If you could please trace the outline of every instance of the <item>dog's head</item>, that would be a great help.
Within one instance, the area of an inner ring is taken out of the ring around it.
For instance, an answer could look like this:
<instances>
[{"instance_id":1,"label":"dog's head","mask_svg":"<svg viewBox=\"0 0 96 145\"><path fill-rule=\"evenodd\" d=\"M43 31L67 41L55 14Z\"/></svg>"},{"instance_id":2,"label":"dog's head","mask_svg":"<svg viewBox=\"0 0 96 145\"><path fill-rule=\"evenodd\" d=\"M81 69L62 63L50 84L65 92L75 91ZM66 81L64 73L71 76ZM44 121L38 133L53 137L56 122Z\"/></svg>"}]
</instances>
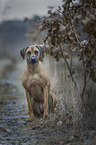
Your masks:
<instances>
[{"instance_id":1,"label":"dog's head","mask_svg":"<svg viewBox=\"0 0 96 145\"><path fill-rule=\"evenodd\" d=\"M40 60L42 61L44 56L44 47L40 45L39 46L37 45L33 45L26 47L20 51L20 53L24 60L25 58L25 56L28 62L33 64L38 63L39 59Z\"/></svg>"}]
</instances>

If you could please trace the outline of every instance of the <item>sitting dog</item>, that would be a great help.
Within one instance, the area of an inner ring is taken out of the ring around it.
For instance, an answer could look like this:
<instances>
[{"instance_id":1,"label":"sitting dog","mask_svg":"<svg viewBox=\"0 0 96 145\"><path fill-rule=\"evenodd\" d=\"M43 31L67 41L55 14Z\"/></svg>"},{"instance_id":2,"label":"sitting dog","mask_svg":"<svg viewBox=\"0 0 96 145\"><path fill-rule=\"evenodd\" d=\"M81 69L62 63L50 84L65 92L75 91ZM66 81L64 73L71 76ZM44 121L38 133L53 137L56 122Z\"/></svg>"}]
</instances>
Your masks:
<instances>
[{"instance_id":1,"label":"sitting dog","mask_svg":"<svg viewBox=\"0 0 96 145\"><path fill-rule=\"evenodd\" d=\"M56 99L55 94L51 93L50 90L50 82L49 78L44 69L39 61L44 55L44 48L43 50L41 46L34 45L30 45L32 46L26 47L20 51L21 56L22 56L24 60L26 56L27 65L24 71L23 78L22 77L22 82L23 86L25 89L28 105L29 113L30 115L30 119L34 119L34 114L38 115L42 115L40 114L44 113L43 116L44 119L47 115L48 117L48 111L50 111L54 110L55 107L57 102Z\"/></svg>"}]
</instances>

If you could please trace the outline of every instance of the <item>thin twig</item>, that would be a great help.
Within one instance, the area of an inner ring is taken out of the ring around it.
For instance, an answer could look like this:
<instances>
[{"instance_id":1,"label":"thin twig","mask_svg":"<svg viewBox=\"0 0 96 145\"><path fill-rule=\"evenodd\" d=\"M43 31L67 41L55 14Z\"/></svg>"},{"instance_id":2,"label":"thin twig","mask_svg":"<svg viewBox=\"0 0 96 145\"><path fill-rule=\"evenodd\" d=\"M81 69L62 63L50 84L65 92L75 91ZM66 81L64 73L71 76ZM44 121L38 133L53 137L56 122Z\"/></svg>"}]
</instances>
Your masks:
<instances>
[{"instance_id":1,"label":"thin twig","mask_svg":"<svg viewBox=\"0 0 96 145\"><path fill-rule=\"evenodd\" d=\"M75 86L76 88L77 86L77 85L75 81L74 80L70 67L66 59L63 54L61 46L59 45L62 56L65 61L67 66L72 80Z\"/></svg>"},{"instance_id":2,"label":"thin twig","mask_svg":"<svg viewBox=\"0 0 96 145\"><path fill-rule=\"evenodd\" d=\"M82 103L83 101L83 97L85 92L86 86L86 72L84 75L84 84L83 89L81 95ZM84 54L82 52L83 62L82 60L84 71L85 73L85 67L84 58Z\"/></svg>"}]
</instances>

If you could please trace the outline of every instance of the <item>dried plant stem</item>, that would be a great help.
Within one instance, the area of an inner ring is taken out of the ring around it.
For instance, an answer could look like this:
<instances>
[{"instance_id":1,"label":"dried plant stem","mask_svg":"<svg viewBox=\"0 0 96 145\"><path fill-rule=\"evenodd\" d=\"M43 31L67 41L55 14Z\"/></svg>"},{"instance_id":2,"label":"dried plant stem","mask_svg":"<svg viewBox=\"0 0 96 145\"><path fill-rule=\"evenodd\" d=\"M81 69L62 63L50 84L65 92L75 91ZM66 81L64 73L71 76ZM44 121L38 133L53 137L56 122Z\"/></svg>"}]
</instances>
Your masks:
<instances>
[{"instance_id":1,"label":"dried plant stem","mask_svg":"<svg viewBox=\"0 0 96 145\"><path fill-rule=\"evenodd\" d=\"M83 103L83 99L86 88L86 74L84 74L84 83L82 92L80 96L81 96L82 103ZM78 45L81 50L80 42L76 33L75 30L74 25L72 20L71 22L73 31ZM82 62L84 71L85 73L85 66L84 59L84 55L82 51Z\"/></svg>"},{"instance_id":2,"label":"dried plant stem","mask_svg":"<svg viewBox=\"0 0 96 145\"><path fill-rule=\"evenodd\" d=\"M71 23L73 32L76 40L79 47L80 48L81 48L80 43L80 42L76 33L73 22L75 21L73 20L71 20L71 19L67 17L67 18ZM84 82L83 89L81 95L81 99L83 104L83 99L86 88L86 73L84 76ZM83 56L82 60L84 60L82 62L84 70L85 72L85 68L84 57L82 53L82 58ZM70 72L70 71L69 70L69 72Z\"/></svg>"},{"instance_id":3,"label":"dried plant stem","mask_svg":"<svg viewBox=\"0 0 96 145\"><path fill-rule=\"evenodd\" d=\"M82 104L83 102L83 98L86 88L86 74L84 74L84 82L83 89L81 94ZM82 63L83 65L84 71L85 73L85 68L84 57L82 53L83 60Z\"/></svg>"},{"instance_id":4,"label":"dried plant stem","mask_svg":"<svg viewBox=\"0 0 96 145\"><path fill-rule=\"evenodd\" d=\"M67 66L72 80L76 88L77 86L76 82L75 82L72 74L71 69L66 59L63 54L62 49L60 44L59 47L63 58L66 63Z\"/></svg>"},{"instance_id":5,"label":"dried plant stem","mask_svg":"<svg viewBox=\"0 0 96 145\"><path fill-rule=\"evenodd\" d=\"M70 52L70 57L71 55L70 62L70 67L72 71L72 52Z\"/></svg>"}]
</instances>

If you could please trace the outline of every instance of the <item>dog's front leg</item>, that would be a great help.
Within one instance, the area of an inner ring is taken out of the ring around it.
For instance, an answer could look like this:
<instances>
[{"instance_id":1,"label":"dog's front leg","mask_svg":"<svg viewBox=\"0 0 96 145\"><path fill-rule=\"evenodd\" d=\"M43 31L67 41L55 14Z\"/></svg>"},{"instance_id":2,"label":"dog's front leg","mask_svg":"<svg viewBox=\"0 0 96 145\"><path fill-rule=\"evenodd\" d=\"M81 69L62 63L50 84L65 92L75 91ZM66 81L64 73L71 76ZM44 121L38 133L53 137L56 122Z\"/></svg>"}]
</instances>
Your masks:
<instances>
[{"instance_id":1,"label":"dog's front leg","mask_svg":"<svg viewBox=\"0 0 96 145\"><path fill-rule=\"evenodd\" d=\"M32 106L29 93L26 91L26 95L28 104L29 114L30 115L29 119L31 120L35 119Z\"/></svg>"},{"instance_id":2,"label":"dog's front leg","mask_svg":"<svg viewBox=\"0 0 96 145\"><path fill-rule=\"evenodd\" d=\"M48 117L48 86L47 86L45 87L44 88L44 111L43 120L47 115Z\"/></svg>"}]
</instances>

